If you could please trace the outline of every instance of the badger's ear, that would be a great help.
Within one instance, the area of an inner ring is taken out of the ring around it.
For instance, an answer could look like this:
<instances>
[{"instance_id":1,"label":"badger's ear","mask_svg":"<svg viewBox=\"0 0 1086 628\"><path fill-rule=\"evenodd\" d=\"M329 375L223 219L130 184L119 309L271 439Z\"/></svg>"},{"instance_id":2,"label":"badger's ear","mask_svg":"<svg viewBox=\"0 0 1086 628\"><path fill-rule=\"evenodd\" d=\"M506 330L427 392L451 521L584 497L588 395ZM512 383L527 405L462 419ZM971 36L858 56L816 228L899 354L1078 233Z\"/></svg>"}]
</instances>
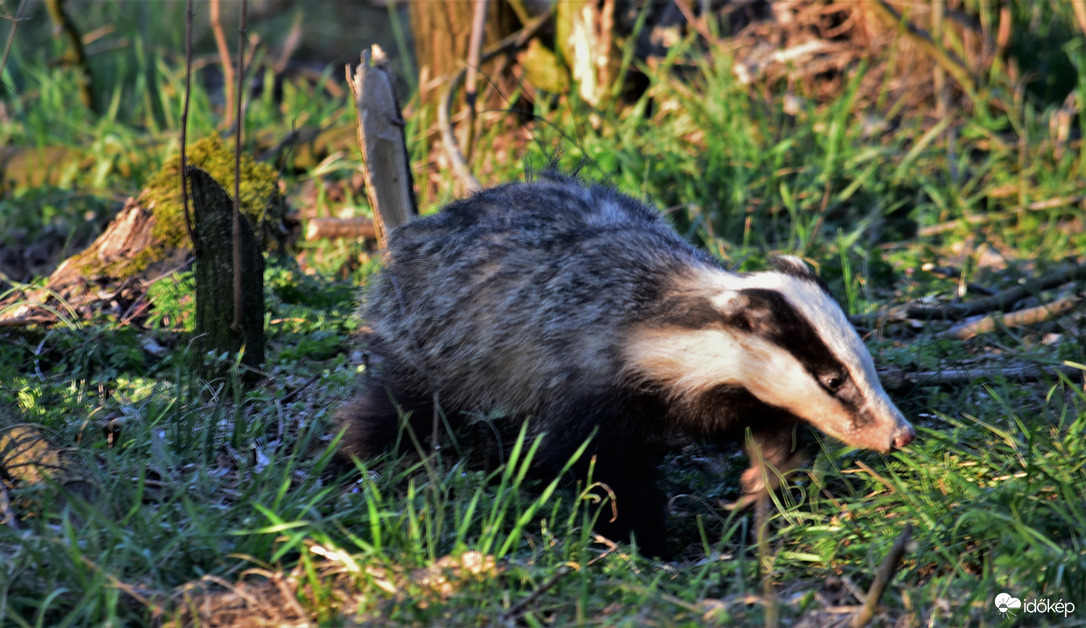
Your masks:
<instances>
[{"instance_id":1,"label":"badger's ear","mask_svg":"<svg viewBox=\"0 0 1086 628\"><path fill-rule=\"evenodd\" d=\"M754 334L766 334L773 326L774 312L773 305L768 298L770 291L751 289L753 290L729 291L725 292L714 299L714 304L726 325Z\"/></svg>"},{"instance_id":2,"label":"badger's ear","mask_svg":"<svg viewBox=\"0 0 1086 628\"><path fill-rule=\"evenodd\" d=\"M817 276L814 272L801 258L790 255L779 255L771 258L770 262L773 268L782 273L800 278L804 278L817 280Z\"/></svg>"},{"instance_id":3,"label":"badger's ear","mask_svg":"<svg viewBox=\"0 0 1086 628\"><path fill-rule=\"evenodd\" d=\"M774 269L783 274L803 280L812 282L817 285L824 291L832 296L826 283L801 259L795 256L785 255L780 256L774 256L770 261Z\"/></svg>"}]
</instances>

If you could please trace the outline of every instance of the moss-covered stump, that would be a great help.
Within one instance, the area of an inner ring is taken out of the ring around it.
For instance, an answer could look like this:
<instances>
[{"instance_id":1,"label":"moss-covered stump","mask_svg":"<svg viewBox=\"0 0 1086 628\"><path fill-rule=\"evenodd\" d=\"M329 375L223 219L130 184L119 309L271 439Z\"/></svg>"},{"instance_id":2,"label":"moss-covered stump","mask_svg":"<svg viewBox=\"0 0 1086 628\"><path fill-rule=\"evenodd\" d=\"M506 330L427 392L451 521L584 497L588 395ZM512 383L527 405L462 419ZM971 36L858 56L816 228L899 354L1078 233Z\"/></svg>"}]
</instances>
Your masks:
<instances>
[{"instance_id":1,"label":"moss-covered stump","mask_svg":"<svg viewBox=\"0 0 1086 628\"><path fill-rule=\"evenodd\" d=\"M159 278L188 265L192 259L192 246L188 236L182 207L178 156L170 160L137 197L129 200L101 235L85 249L64 261L50 276L44 289L20 297L25 305L0 313L0 324L21 319L43 322L52 317L51 311L68 311L85 317L104 310L122 317L143 295L147 286ZM242 155L240 192L242 213L253 226L260 249L281 246L287 204L280 193L276 170ZM199 141L188 148L188 164L206 172L228 190L234 188L234 154L216 136Z\"/></svg>"},{"instance_id":2,"label":"moss-covered stump","mask_svg":"<svg viewBox=\"0 0 1086 628\"><path fill-rule=\"evenodd\" d=\"M263 329L264 315L263 273L264 263L260 247L246 216L240 216L238 233L234 235L234 218L233 201L223 188L207 173L191 166L187 171L193 198L193 235L195 240L196 310L195 322L197 342L202 354L208 352L231 355L244 349L240 364L249 367L248 374L255 374L264 360L265 346ZM200 362L204 376L210 378L225 375L217 360L205 360ZM235 276L240 271L240 292L235 296ZM239 247L238 263L241 271L235 266L235 246Z\"/></svg>"}]
</instances>

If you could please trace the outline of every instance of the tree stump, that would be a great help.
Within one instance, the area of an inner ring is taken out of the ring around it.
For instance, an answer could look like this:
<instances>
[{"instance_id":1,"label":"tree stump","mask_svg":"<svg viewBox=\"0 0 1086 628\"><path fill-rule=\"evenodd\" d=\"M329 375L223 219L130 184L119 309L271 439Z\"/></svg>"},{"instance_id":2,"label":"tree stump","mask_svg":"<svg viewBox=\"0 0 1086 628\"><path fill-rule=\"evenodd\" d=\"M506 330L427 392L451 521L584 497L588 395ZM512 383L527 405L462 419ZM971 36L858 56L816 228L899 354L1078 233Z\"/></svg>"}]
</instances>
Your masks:
<instances>
[{"instance_id":1,"label":"tree stump","mask_svg":"<svg viewBox=\"0 0 1086 628\"><path fill-rule=\"evenodd\" d=\"M253 379L265 357L263 271L264 262L260 247L251 225L243 214L240 221L241 275L241 301L236 305L234 293L235 270L234 266L233 201L223 188L209 175L197 167L187 167L186 172L192 192L196 288L196 323L197 344L202 354L212 352L217 355L242 351L241 364L248 367L245 379ZM211 377L224 375L216 360L203 360L205 376ZM240 316L235 317L235 306L240 306Z\"/></svg>"}]
</instances>

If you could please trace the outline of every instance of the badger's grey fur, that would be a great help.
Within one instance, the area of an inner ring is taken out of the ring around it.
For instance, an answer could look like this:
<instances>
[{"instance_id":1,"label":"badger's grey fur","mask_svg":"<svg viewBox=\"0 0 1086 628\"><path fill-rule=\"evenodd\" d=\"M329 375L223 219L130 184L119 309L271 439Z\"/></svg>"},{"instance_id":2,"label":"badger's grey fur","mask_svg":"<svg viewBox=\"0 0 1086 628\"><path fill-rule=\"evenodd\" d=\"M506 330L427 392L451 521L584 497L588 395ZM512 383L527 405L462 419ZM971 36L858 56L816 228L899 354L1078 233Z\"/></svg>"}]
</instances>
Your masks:
<instances>
[{"instance_id":1,"label":"badger's grey fur","mask_svg":"<svg viewBox=\"0 0 1086 628\"><path fill-rule=\"evenodd\" d=\"M543 472L560 469L575 449L595 431L589 454L597 456L595 479L607 484L615 496L618 517L603 528L612 535L632 532L649 551L662 549L666 501L657 484L665 434L675 430L699 437L741 439L748 428L761 457L774 466L787 466L794 453L793 427L805 422L851 445L884 452L910 443L914 432L880 386L869 353L822 282L798 258L778 258L775 271L736 275L679 237L652 207L607 189L550 174L541 181L500 186L446 206L440 213L400 227L390 235L385 267L367 287L363 311L371 359L361 395L339 410L336 421L345 431L341 455L365 457L379 453L398 437L399 417L408 412L417 434L429 435L434 396L453 425L466 425L466 415L490 415L499 434L515 435L526 418L533 434L544 434L537 465ZM747 493L762 490L761 471L754 464L741 479Z\"/></svg>"}]
</instances>

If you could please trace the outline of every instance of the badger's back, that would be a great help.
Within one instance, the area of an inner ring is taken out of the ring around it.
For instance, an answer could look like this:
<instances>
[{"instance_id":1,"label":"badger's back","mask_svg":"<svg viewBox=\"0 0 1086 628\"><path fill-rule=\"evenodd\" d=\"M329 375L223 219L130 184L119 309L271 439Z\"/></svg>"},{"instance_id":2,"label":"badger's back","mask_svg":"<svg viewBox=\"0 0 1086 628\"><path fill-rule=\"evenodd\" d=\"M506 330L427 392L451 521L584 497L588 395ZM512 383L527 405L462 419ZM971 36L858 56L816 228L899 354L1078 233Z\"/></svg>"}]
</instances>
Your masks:
<instances>
[{"instance_id":1,"label":"badger's back","mask_svg":"<svg viewBox=\"0 0 1086 628\"><path fill-rule=\"evenodd\" d=\"M410 372L420 386L437 387L442 404L464 411L479 410L538 416L562 415L564 403L579 403L621 387L623 343L630 326L659 315L671 286L694 269L719 269L714 261L682 240L653 208L601 186L586 187L565 178L512 184L479 192L470 198L450 204L437 214L399 227L389 238L388 264L367 291L363 315L372 329L372 350Z\"/></svg>"}]
</instances>

